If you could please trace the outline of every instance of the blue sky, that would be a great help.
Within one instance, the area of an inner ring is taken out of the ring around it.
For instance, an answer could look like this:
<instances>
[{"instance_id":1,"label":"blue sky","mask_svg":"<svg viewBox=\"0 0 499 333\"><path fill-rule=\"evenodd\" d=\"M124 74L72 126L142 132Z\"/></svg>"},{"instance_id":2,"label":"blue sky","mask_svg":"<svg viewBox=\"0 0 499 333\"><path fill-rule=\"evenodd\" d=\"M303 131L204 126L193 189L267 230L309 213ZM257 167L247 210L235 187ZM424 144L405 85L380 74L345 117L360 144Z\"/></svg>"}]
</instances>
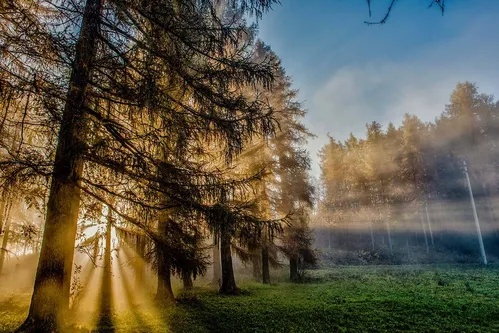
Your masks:
<instances>
[{"instance_id":1,"label":"blue sky","mask_svg":"<svg viewBox=\"0 0 499 333\"><path fill-rule=\"evenodd\" d=\"M489 94L499 93L499 0L446 0L446 14L442 17L437 8L427 9L430 0L398 0L387 24L382 26L367 26L363 22L369 18L365 0L281 0L282 4L277 6L260 21L260 37L275 50L282 60L288 74L293 77L295 87L300 90L299 97L309 111L304 123L319 137L310 141L308 146L313 162L313 176L319 176L317 152L327 141L327 133L343 141L351 132L357 135L363 135L365 123L375 120L385 125L391 120L398 126L405 112L415 114L425 121L431 121L442 112L457 82L466 80L476 82L482 92ZM373 0L373 19L382 18L390 0Z\"/></svg>"}]
</instances>

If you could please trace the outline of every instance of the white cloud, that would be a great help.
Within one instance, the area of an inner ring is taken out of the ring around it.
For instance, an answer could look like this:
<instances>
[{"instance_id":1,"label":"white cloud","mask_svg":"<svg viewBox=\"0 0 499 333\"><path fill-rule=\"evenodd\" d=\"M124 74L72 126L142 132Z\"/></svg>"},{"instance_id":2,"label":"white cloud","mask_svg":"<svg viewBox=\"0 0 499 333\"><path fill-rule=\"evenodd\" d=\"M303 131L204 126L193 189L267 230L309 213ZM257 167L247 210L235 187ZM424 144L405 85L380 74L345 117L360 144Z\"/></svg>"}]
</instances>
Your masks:
<instances>
[{"instance_id":1,"label":"white cloud","mask_svg":"<svg viewBox=\"0 0 499 333\"><path fill-rule=\"evenodd\" d=\"M327 133L338 139L345 140L351 132L358 136L364 136L366 123L375 120L386 126L391 121L399 125L405 113L417 115L424 121L432 121L443 111L453 89L458 82L468 80L477 83L481 92L488 93L499 92L499 63L496 58L499 48L489 41L475 38L477 33L476 28L473 32L420 52L411 59L381 62L370 62L354 65L347 65L335 70L325 82L316 91L308 105L310 111L305 122L319 138L310 142L309 147L314 164L313 174L318 175L317 152L327 141Z\"/></svg>"}]
</instances>

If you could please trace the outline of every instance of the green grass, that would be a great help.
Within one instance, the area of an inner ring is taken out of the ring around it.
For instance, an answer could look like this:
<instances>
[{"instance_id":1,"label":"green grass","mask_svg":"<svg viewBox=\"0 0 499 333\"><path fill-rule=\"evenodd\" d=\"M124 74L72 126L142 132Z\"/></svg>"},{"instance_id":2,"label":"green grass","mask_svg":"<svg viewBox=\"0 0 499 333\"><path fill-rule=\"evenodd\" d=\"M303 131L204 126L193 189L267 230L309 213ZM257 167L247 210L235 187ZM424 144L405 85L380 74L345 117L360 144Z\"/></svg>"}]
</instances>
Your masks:
<instances>
[{"instance_id":1,"label":"green grass","mask_svg":"<svg viewBox=\"0 0 499 333\"><path fill-rule=\"evenodd\" d=\"M499 267L459 266L434 267L380 266L374 267L339 267L335 269L309 272L305 283L300 284L282 283L275 285L245 284L239 296L219 296L214 289L199 288L193 293L180 295L178 305L172 310L160 310L155 314L139 308L117 314L114 319L116 332L143 332L168 331L177 333L224 332L248 333L253 332L499 332ZM2 303L0 307L0 327L7 331L22 320L29 297L21 297L16 301L18 305L12 307Z\"/></svg>"}]
</instances>

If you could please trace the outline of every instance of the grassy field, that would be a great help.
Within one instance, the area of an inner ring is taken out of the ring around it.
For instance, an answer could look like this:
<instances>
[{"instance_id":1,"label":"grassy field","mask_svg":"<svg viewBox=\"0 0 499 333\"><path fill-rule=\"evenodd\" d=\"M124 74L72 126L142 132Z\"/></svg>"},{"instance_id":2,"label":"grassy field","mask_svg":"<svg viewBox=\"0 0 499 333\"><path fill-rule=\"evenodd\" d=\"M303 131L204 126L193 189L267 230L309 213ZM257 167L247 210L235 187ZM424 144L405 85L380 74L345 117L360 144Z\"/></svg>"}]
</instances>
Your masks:
<instances>
[{"instance_id":1,"label":"grassy field","mask_svg":"<svg viewBox=\"0 0 499 333\"><path fill-rule=\"evenodd\" d=\"M219 296L216 291L207 287L196 288L192 293L180 295L175 309L160 309L137 305L126 311L121 311L113 316L113 327L101 327L98 331L119 332L235 332L239 333L260 332L499 332L499 266L483 268L478 266L462 265L458 266L388 266L366 267L339 267L334 269L308 272L306 282L300 284L282 283L268 286L250 283L242 285L241 295L229 297ZM8 332L21 322L26 312L29 299L28 293L5 298L0 304L0 331Z\"/></svg>"}]
</instances>

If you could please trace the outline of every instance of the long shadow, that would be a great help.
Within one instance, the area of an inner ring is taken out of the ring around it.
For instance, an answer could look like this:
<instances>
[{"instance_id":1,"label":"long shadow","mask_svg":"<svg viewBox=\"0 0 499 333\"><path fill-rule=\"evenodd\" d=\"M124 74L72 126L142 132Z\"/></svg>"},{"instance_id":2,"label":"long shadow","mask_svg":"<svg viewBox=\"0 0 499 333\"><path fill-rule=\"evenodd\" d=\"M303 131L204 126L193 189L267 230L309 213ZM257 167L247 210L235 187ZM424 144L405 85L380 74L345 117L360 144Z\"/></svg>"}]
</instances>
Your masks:
<instances>
[{"instance_id":1,"label":"long shadow","mask_svg":"<svg viewBox=\"0 0 499 333\"><path fill-rule=\"evenodd\" d=\"M118 265L120 273L123 283L123 289L128 308L129 308L138 326L145 332L150 332L152 331L151 327L147 324L140 313L138 309L138 305L135 297L131 290L129 279L123 267L123 265L118 258Z\"/></svg>"},{"instance_id":2,"label":"long shadow","mask_svg":"<svg viewBox=\"0 0 499 333\"><path fill-rule=\"evenodd\" d=\"M106 243L106 248L104 258L104 271L102 277L100 294L99 311L97 323L97 332L104 332L111 333L115 331L112 314L112 276L111 255L111 251L110 232L108 231L109 235L107 236Z\"/></svg>"}]
</instances>

